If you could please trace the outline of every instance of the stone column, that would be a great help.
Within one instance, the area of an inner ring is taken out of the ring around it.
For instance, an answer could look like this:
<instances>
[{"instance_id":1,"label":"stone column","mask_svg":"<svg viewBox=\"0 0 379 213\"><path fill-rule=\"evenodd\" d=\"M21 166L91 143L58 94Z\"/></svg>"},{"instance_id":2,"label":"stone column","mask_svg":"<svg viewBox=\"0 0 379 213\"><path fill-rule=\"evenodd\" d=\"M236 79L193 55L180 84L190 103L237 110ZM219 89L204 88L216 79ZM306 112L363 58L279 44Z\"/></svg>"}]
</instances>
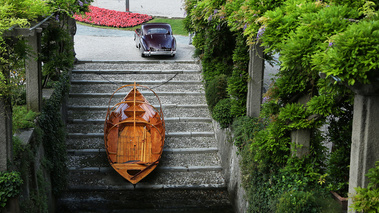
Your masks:
<instances>
[{"instance_id":1,"label":"stone column","mask_svg":"<svg viewBox=\"0 0 379 213\"><path fill-rule=\"evenodd\" d=\"M291 142L294 144L291 147L292 156L297 156L295 157L301 158L309 154L310 148L311 130L309 129L296 129L298 130L293 130L291 133ZM298 99L297 102L304 105L306 107L307 102L312 98L308 95L304 95Z\"/></svg>"},{"instance_id":2,"label":"stone column","mask_svg":"<svg viewBox=\"0 0 379 213\"><path fill-rule=\"evenodd\" d=\"M291 141L294 145L293 147L291 144L292 155L297 157L300 158L301 158L309 154L310 146L311 130L307 129L299 129L291 132Z\"/></svg>"},{"instance_id":3,"label":"stone column","mask_svg":"<svg viewBox=\"0 0 379 213\"><path fill-rule=\"evenodd\" d=\"M379 160L379 90L371 87L374 85L379 85L373 83L369 89L370 85L366 85L358 90L353 89L356 93L354 103L353 129L352 132L351 157L350 164L349 187L349 197L357 194L354 188L359 187L366 188L368 184L368 178L365 176L370 168L375 167L375 162ZM349 199L348 206L352 205L352 199ZM355 212L351 208L348 212Z\"/></svg>"},{"instance_id":4,"label":"stone column","mask_svg":"<svg viewBox=\"0 0 379 213\"><path fill-rule=\"evenodd\" d=\"M248 82L247 106L247 116L252 117L259 117L261 108L262 100L263 80L264 70L263 47L258 45L254 45L250 50L249 73L250 78Z\"/></svg>"},{"instance_id":5,"label":"stone column","mask_svg":"<svg viewBox=\"0 0 379 213\"><path fill-rule=\"evenodd\" d=\"M9 99L4 97L5 96L0 96L0 171L7 171L8 169L8 162L12 162L13 158L12 153L12 120L11 105Z\"/></svg>"},{"instance_id":6,"label":"stone column","mask_svg":"<svg viewBox=\"0 0 379 213\"><path fill-rule=\"evenodd\" d=\"M42 96L42 81L41 83L42 75L41 62L38 57L38 53L40 52L40 40L42 28L37 28L32 35L26 37L28 44L31 48L32 52L28 57L25 64L26 70L26 96L27 108L36 112L41 112Z\"/></svg>"}]
</instances>

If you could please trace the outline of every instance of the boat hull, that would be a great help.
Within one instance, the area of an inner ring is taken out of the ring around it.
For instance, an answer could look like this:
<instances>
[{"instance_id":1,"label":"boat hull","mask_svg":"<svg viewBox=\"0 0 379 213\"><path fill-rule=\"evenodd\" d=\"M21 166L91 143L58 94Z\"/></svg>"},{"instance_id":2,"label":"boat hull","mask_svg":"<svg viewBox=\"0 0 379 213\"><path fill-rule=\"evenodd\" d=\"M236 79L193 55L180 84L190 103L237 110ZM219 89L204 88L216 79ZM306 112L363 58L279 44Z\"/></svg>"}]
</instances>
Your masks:
<instances>
[{"instance_id":1,"label":"boat hull","mask_svg":"<svg viewBox=\"0 0 379 213\"><path fill-rule=\"evenodd\" d=\"M142 87L149 90L149 88L135 84L133 85L126 85L120 88L112 95L111 99L118 90L128 87L133 87L131 91L126 95L124 99L111 108L109 106L104 126L104 138L108 159L111 166L122 176L133 184L137 183L153 171L157 166L162 155L165 136L165 126L162 109L158 110L151 105L140 92L137 87ZM156 97L160 103L158 96Z\"/></svg>"}]
</instances>

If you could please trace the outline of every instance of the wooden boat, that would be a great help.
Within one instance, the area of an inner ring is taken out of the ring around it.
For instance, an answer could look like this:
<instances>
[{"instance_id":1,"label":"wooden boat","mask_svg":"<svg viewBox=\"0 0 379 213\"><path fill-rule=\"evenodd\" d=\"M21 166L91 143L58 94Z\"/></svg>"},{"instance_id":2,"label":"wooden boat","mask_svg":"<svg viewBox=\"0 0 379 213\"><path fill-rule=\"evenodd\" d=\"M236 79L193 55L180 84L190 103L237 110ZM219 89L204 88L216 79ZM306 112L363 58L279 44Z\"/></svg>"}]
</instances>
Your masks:
<instances>
[{"instance_id":1,"label":"wooden boat","mask_svg":"<svg viewBox=\"0 0 379 213\"><path fill-rule=\"evenodd\" d=\"M165 136L165 124L161 106L159 111L148 102L138 89L144 88L153 92L159 103L161 105L159 98L154 91L147 87L135 84L122 86L113 93L110 99L106 116L104 127L104 133L105 147L109 162L114 169L122 176L133 184L136 184L154 170L158 164L162 154ZM132 87L131 91L127 94L123 100L110 108L111 100L120 89Z\"/></svg>"}]
</instances>

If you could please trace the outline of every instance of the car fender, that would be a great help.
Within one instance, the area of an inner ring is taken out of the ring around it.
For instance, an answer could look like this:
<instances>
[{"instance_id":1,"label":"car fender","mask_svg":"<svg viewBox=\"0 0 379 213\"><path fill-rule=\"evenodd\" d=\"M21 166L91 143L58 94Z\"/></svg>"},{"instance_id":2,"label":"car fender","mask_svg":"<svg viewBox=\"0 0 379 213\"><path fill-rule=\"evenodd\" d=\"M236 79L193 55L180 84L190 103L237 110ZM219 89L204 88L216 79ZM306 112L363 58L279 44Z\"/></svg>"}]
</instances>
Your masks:
<instances>
[{"instance_id":1,"label":"car fender","mask_svg":"<svg viewBox=\"0 0 379 213\"><path fill-rule=\"evenodd\" d=\"M142 47L144 50L148 50L148 48L146 42L143 37L140 39L140 43Z\"/></svg>"},{"instance_id":2,"label":"car fender","mask_svg":"<svg viewBox=\"0 0 379 213\"><path fill-rule=\"evenodd\" d=\"M171 43L171 46L172 50L176 50L176 40L174 36Z\"/></svg>"}]
</instances>

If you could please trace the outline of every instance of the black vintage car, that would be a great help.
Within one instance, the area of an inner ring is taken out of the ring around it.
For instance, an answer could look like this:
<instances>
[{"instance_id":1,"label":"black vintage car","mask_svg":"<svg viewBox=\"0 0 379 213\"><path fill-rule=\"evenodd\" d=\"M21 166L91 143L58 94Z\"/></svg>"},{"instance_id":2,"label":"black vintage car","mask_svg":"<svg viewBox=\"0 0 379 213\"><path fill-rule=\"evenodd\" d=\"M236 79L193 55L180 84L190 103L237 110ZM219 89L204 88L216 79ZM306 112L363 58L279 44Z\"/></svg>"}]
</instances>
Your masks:
<instances>
[{"instance_id":1,"label":"black vintage car","mask_svg":"<svg viewBox=\"0 0 379 213\"><path fill-rule=\"evenodd\" d=\"M142 25L141 28L135 30L134 39L136 43L136 47L140 49L141 52L141 56L164 55L175 56L176 52L176 40L172 33L172 29L170 24L164 23L148 23Z\"/></svg>"}]
</instances>

